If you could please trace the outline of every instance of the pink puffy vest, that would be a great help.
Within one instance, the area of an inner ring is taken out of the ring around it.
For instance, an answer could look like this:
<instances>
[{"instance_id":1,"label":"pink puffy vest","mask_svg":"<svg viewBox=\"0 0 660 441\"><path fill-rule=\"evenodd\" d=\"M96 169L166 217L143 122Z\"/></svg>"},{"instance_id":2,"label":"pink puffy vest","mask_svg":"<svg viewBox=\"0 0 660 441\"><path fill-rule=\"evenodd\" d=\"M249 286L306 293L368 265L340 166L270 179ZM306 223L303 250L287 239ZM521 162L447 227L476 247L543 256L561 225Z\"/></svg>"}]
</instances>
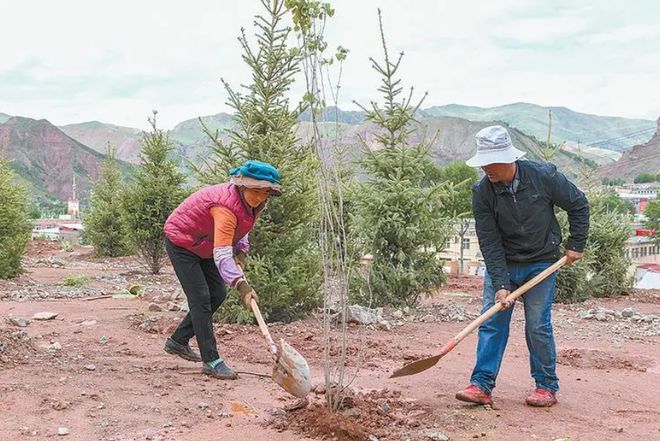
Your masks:
<instances>
[{"instance_id":1,"label":"pink puffy vest","mask_svg":"<svg viewBox=\"0 0 660 441\"><path fill-rule=\"evenodd\" d=\"M213 206L219 206L227 208L236 216L237 224L233 240L234 245L252 229L258 217L259 212L248 207L241 198L238 187L231 183L224 183L203 188L186 198L169 216L164 226L165 236L173 243L192 252L202 258L209 259L213 257L214 223L210 210Z\"/></svg>"}]
</instances>

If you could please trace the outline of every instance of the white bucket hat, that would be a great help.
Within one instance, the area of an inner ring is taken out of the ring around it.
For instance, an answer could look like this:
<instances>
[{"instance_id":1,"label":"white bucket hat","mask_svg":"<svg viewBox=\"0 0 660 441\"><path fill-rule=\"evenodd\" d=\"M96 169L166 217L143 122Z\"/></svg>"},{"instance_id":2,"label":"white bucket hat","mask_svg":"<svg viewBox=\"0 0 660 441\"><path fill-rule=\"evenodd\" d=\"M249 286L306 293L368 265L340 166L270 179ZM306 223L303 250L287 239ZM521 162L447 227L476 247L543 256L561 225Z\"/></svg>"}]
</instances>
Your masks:
<instances>
[{"instance_id":1,"label":"white bucket hat","mask_svg":"<svg viewBox=\"0 0 660 441\"><path fill-rule=\"evenodd\" d=\"M525 152L517 149L513 146L510 135L506 128L499 125L487 127L481 130L475 135L477 148L476 154L465 162L469 167L480 167L496 163L512 163L524 156Z\"/></svg>"}]
</instances>

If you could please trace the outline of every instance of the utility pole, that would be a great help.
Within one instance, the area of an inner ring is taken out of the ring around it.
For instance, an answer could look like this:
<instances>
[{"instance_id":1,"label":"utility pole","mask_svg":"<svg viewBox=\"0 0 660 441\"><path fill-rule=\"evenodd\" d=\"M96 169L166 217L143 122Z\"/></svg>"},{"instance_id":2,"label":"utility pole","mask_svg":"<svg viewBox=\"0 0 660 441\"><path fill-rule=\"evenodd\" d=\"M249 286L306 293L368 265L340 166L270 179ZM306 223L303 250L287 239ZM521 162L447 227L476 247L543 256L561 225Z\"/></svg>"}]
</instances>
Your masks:
<instances>
[{"instance_id":1,"label":"utility pole","mask_svg":"<svg viewBox=\"0 0 660 441\"><path fill-rule=\"evenodd\" d=\"M552 116L552 112L550 108L548 111L548 133L546 147L544 156L545 156L544 160L548 161L552 158L553 154L551 147L551 138Z\"/></svg>"}]
</instances>

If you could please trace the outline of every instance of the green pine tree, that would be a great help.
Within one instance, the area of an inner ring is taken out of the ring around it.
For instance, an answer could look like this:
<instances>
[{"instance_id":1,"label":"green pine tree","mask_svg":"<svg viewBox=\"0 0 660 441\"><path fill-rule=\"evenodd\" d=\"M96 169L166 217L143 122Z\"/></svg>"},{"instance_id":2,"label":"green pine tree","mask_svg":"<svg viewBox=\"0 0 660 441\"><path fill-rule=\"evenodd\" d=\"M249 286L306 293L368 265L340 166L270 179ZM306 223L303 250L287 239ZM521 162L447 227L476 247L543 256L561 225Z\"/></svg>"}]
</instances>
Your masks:
<instances>
[{"instance_id":1,"label":"green pine tree","mask_svg":"<svg viewBox=\"0 0 660 441\"><path fill-rule=\"evenodd\" d=\"M184 188L185 176L178 170L176 161L172 156L174 148L165 132L156 126L156 110L154 116L149 119L151 126L151 132L143 134L141 155L141 163L133 183L127 190L123 200L122 214L131 246L136 249L140 257L153 274L159 274L165 256L163 227L167 218L186 196L187 192Z\"/></svg>"},{"instance_id":2,"label":"green pine tree","mask_svg":"<svg viewBox=\"0 0 660 441\"><path fill-rule=\"evenodd\" d=\"M594 189L587 193L590 204L590 225L587 243L584 252L584 258L569 267L562 268L558 275L556 300L563 302L576 302L585 300L592 297L608 297L622 294L632 287L632 279L627 272L631 262L625 253L626 245L631 227L632 215L623 204L613 207L611 199L611 190L600 190ZM562 228L562 235L567 241L569 234L568 218L563 210L558 213L558 219Z\"/></svg>"},{"instance_id":3,"label":"green pine tree","mask_svg":"<svg viewBox=\"0 0 660 441\"><path fill-rule=\"evenodd\" d=\"M470 167L463 162L454 162L441 169L439 177L441 181L449 183L453 190L444 204L446 212L450 215L453 220L454 232L458 235L460 245L461 243L458 270L459 274L463 274L464 268L464 254L463 241L472 221L472 208L471 204L472 194L472 186L478 181L478 176L475 168Z\"/></svg>"},{"instance_id":4,"label":"green pine tree","mask_svg":"<svg viewBox=\"0 0 660 441\"><path fill-rule=\"evenodd\" d=\"M131 250L122 212L122 198L124 187L116 161L116 150L108 145L107 155L102 166L100 178L93 185L93 194L91 200L91 209L84 219L86 237L93 246L97 256L117 257L129 254Z\"/></svg>"},{"instance_id":5,"label":"green pine tree","mask_svg":"<svg viewBox=\"0 0 660 441\"><path fill-rule=\"evenodd\" d=\"M414 116L426 95L415 105L411 105L413 90L406 98L400 99L401 92L400 79L396 78L403 54L394 63L390 60L384 36L381 16L379 10L379 19L384 56L383 64L371 59L372 67L382 76L380 89L385 101L383 107L373 101L370 108L362 107L368 119L381 130L375 137L377 146L368 146L365 141L365 158L360 162L369 179L361 184L357 194L355 227L362 233L362 245L367 253L371 253L374 259L368 278L368 285L360 290L359 296L373 304L413 305L421 294L429 291L443 283L445 279L441 263L436 256L436 251L441 249L449 234L450 223L443 211L443 201L448 195L447 186L437 181L439 172L433 163L429 152L430 144L424 140L411 146L408 141L414 130Z\"/></svg>"},{"instance_id":6,"label":"green pine tree","mask_svg":"<svg viewBox=\"0 0 660 441\"><path fill-rule=\"evenodd\" d=\"M660 243L660 200L650 201L645 209L644 214L647 219L645 223L645 226L650 229L654 230L654 237L656 242Z\"/></svg>"},{"instance_id":7,"label":"green pine tree","mask_svg":"<svg viewBox=\"0 0 660 441\"><path fill-rule=\"evenodd\" d=\"M28 219L29 208L25 191L20 185L16 183L14 174L9 167L9 161L0 155L0 275L2 279L12 278L22 273L21 260L30 236L30 225Z\"/></svg>"},{"instance_id":8,"label":"green pine tree","mask_svg":"<svg viewBox=\"0 0 660 441\"><path fill-rule=\"evenodd\" d=\"M270 320L294 320L318 305L321 275L316 234L318 223L318 201L315 175L319 167L313 151L309 145L301 145L295 133L295 126L303 106L291 106L288 96L295 74L299 72L300 57L296 50L287 46L290 30L282 21L287 11L282 0L261 0L265 13L256 18L256 48L249 45L244 30L238 39L244 51L243 59L251 70L251 83L242 91L237 91L223 81L229 96L229 104L235 111L236 129L229 131L230 143L226 145L219 141L217 134L211 134L212 148L209 162L196 169L200 182L211 184L227 181L229 170L250 158L271 163L281 171L284 195L270 200L250 236L251 248L247 277L262 300L263 310ZM240 309L232 296L227 307L220 311L223 320L235 320Z\"/></svg>"}]
</instances>

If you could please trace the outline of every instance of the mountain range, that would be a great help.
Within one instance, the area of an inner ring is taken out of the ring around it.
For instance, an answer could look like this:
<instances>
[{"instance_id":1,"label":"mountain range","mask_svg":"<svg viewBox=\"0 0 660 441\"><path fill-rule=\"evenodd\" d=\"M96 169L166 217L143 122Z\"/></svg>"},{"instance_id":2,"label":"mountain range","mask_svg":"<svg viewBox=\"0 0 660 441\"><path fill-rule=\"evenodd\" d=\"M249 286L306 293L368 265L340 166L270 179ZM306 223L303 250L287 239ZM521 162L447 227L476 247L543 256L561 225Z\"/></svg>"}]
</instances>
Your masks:
<instances>
[{"instance_id":1,"label":"mountain range","mask_svg":"<svg viewBox=\"0 0 660 441\"><path fill-rule=\"evenodd\" d=\"M433 116L452 116L475 121L503 121L541 140L546 141L548 134L548 112L552 111L552 132L551 143L561 143L579 144L583 146L600 148L621 152L633 145L646 142L653 133L656 126L655 121L650 120L594 115L576 112L564 107L545 107L527 103L515 103L496 107L485 108L453 104L442 106L436 106L425 109L424 113Z\"/></svg>"},{"instance_id":2,"label":"mountain range","mask_svg":"<svg viewBox=\"0 0 660 441\"><path fill-rule=\"evenodd\" d=\"M647 173L656 174L660 172L660 117L657 121L656 130L652 137L646 142L636 145L631 148L626 150L618 161L608 164L602 166L599 171L600 175L604 177L613 177L631 181L637 176L643 173Z\"/></svg>"},{"instance_id":3,"label":"mountain range","mask_svg":"<svg viewBox=\"0 0 660 441\"><path fill-rule=\"evenodd\" d=\"M68 136L58 128L45 119L38 120L14 116L7 119L0 127L0 152L7 155L11 161L10 166L27 188L29 194L34 201L41 203L45 202L64 201L72 197L74 177L75 176L77 195L87 200L91 182L99 176L101 164L105 156L97 151ZM131 166L122 161L117 162L123 174L129 174Z\"/></svg>"},{"instance_id":4,"label":"mountain range","mask_svg":"<svg viewBox=\"0 0 660 441\"><path fill-rule=\"evenodd\" d=\"M482 128L497 122L508 127L515 145L526 152L529 159L541 159L542 144L537 140L547 137L548 110L552 110L552 141L564 144L551 160L572 177L587 163L593 167L600 165L613 177L633 177L641 170L658 171L660 159L645 162L638 152L657 151L656 141L646 144L657 125L652 121L582 114L562 107L548 108L526 103L516 103L492 108L484 108L456 105L436 106L421 110L416 116L419 124L409 141L416 142L423 138L432 139L431 154L439 166L455 160L464 160L474 153L474 135ZM12 166L37 198L54 198L65 201L70 195L74 173L82 198L89 193L89 182L96 178L109 142L116 149L120 167L127 174L131 164L138 163L142 132L138 129L93 121L56 127L46 120L15 117L0 113L0 151L6 151L12 160ZM321 118L326 120L324 131L345 148L349 158L357 159L363 147L377 148L373 140L378 128L364 119L364 113L329 107ZM208 154L209 141L198 118L180 122L168 133L183 167L186 161L195 162ZM211 132L218 131L221 139L228 140L226 130L233 127L233 117L225 112L200 118ZM297 134L303 141L311 137L310 113L304 113L297 126ZM634 154L624 154L619 165L615 164L625 147L638 143Z\"/></svg>"}]
</instances>

